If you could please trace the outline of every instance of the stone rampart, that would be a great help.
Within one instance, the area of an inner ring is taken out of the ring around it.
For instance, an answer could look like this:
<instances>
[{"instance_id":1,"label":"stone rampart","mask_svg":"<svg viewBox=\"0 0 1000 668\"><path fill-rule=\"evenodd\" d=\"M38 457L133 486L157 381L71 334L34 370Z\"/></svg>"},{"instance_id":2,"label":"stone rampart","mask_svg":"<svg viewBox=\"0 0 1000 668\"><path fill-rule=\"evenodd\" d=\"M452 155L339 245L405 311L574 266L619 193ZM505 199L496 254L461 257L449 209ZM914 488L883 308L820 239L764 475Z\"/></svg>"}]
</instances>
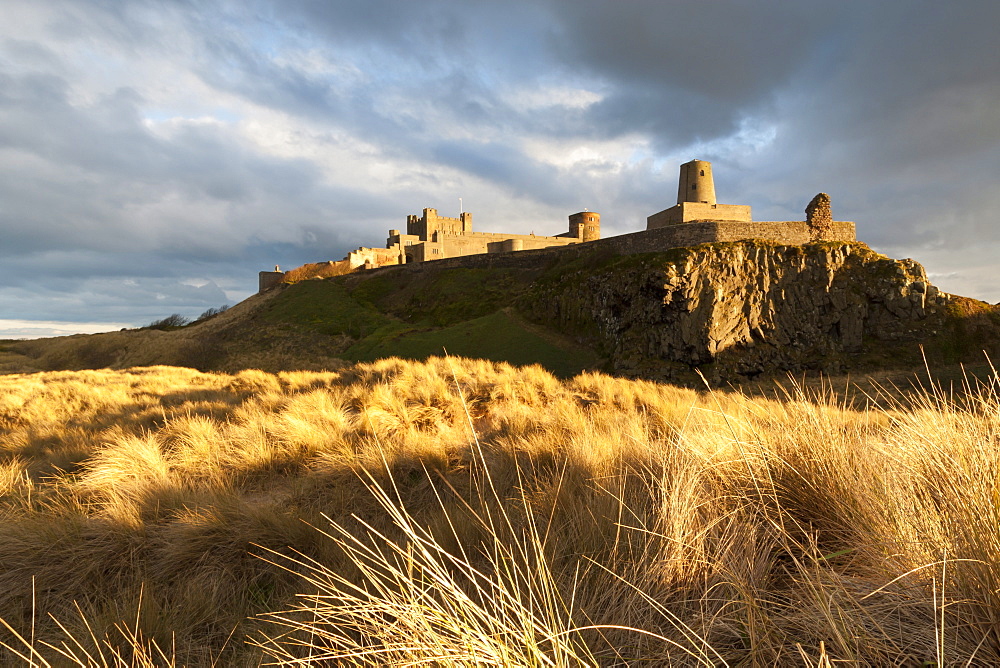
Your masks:
<instances>
[{"instance_id":1,"label":"stone rampart","mask_svg":"<svg viewBox=\"0 0 1000 668\"><path fill-rule=\"evenodd\" d=\"M372 248L362 247L349 253L345 259L348 262L351 269L363 266L367 264L374 267L396 264L399 264L399 251L395 248Z\"/></svg>"},{"instance_id":2,"label":"stone rampart","mask_svg":"<svg viewBox=\"0 0 1000 668\"><path fill-rule=\"evenodd\" d=\"M745 205L712 204L693 202L683 202L665 210L647 217L647 229L653 229L669 225L686 224L696 221L723 221L752 222L751 206Z\"/></svg>"},{"instance_id":3,"label":"stone rampart","mask_svg":"<svg viewBox=\"0 0 1000 668\"><path fill-rule=\"evenodd\" d=\"M666 251L673 248L686 247L715 242L730 242L753 239L769 241L784 245L804 245L813 241L808 224L804 221L768 221L750 222L728 221L702 221L630 233L588 242L530 250L483 253L439 259L428 265L419 262L385 269L394 270L420 271L429 266L435 269L456 268L533 268L538 266L540 258L553 257L555 253L602 251L620 255L628 255ZM832 221L829 241L850 243L856 241L855 224L849 221Z\"/></svg>"},{"instance_id":4,"label":"stone rampart","mask_svg":"<svg viewBox=\"0 0 1000 668\"><path fill-rule=\"evenodd\" d=\"M630 254L661 251L677 247L685 247L714 242L730 242L748 239L759 239L787 245L802 245L814 241L812 233L806 221L698 221L669 226L602 239L591 243L595 247L609 248L620 254ZM856 242L855 225L849 221L833 221L826 241Z\"/></svg>"},{"instance_id":5,"label":"stone rampart","mask_svg":"<svg viewBox=\"0 0 1000 668\"><path fill-rule=\"evenodd\" d=\"M285 277L286 272L280 271L259 271L259 282L258 293L261 293L282 283Z\"/></svg>"}]
</instances>

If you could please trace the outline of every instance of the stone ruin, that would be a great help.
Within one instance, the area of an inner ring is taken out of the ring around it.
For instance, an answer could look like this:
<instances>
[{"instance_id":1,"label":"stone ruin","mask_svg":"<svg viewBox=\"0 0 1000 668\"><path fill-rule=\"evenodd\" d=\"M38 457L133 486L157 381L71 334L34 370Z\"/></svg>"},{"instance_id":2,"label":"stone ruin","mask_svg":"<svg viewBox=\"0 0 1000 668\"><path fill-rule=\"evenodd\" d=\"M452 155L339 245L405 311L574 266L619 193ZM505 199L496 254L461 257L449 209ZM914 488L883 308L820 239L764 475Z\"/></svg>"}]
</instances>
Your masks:
<instances>
[{"instance_id":1,"label":"stone ruin","mask_svg":"<svg viewBox=\"0 0 1000 668\"><path fill-rule=\"evenodd\" d=\"M807 224L812 241L820 241L829 240L833 226L833 220L831 210L831 201L829 195L821 192L810 201L805 210Z\"/></svg>"}]
</instances>

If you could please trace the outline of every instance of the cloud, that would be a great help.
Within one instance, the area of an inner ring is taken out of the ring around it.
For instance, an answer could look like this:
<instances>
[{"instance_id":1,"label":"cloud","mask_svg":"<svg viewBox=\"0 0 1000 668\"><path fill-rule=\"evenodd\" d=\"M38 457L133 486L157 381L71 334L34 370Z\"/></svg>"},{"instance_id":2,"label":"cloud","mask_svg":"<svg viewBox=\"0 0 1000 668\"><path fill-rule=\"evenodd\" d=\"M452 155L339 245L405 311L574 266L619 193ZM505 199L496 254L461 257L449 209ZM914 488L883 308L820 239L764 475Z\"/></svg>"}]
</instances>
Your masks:
<instances>
[{"instance_id":1,"label":"cloud","mask_svg":"<svg viewBox=\"0 0 1000 668\"><path fill-rule=\"evenodd\" d=\"M122 323L100 322L75 322L57 321L0 319L0 339L32 339L49 337L66 336L76 334L91 334L118 330L128 326Z\"/></svg>"},{"instance_id":2,"label":"cloud","mask_svg":"<svg viewBox=\"0 0 1000 668\"><path fill-rule=\"evenodd\" d=\"M185 262L172 267L156 256L141 254L124 256L120 264L109 263L106 254L77 251L73 252L54 252L9 260L3 270L11 278L0 286L0 303L6 318L78 321L82 322L100 313L98 320L111 320L134 326L148 323L152 319L177 312L189 317L199 314L207 308L233 302L233 295L241 298L253 289L250 276L232 296L223 287L229 287L225 279L212 276L217 272L224 276L234 268L206 263ZM39 265L47 268L41 276L36 269Z\"/></svg>"},{"instance_id":3,"label":"cloud","mask_svg":"<svg viewBox=\"0 0 1000 668\"><path fill-rule=\"evenodd\" d=\"M805 204L819 190L831 193L836 217L856 220L861 238L890 253L925 258L947 290L1000 300L993 261L1000 243L994 212L1000 203L1000 70L992 47L1000 6L986 1L889 3L804 1L683 3L546 0L542 2L290 0L198 0L106 2L10 0L0 37L0 315L26 319L87 319L139 324L177 309L187 316L252 293L259 269L341 257L354 246L381 244L387 230L427 205L449 213L461 196L482 230L562 230L567 215L584 207L600 211L608 234L640 229L647 215L673 204L678 164L695 157L714 161L720 202L752 204L756 219L800 218ZM974 279L956 274L970 248L984 249Z\"/></svg>"}]
</instances>

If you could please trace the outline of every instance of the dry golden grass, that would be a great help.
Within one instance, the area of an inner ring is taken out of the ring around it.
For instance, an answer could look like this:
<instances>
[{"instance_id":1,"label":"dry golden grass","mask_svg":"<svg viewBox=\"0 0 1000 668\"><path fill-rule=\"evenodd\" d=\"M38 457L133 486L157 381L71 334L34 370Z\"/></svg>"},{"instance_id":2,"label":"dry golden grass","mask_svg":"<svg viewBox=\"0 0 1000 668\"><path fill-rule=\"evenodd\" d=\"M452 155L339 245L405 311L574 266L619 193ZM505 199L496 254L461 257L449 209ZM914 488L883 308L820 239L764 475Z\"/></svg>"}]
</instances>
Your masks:
<instances>
[{"instance_id":1,"label":"dry golden grass","mask_svg":"<svg viewBox=\"0 0 1000 668\"><path fill-rule=\"evenodd\" d=\"M5 662L15 665L388 665L832 665L1000 665L1000 399L993 384L953 398L932 392L909 404L868 411L849 410L832 396L753 398L733 393L706 393L591 373L563 382L543 370L452 358L409 363L393 359L327 372L211 374L171 367L0 376L0 616L7 622Z\"/></svg>"}]
</instances>

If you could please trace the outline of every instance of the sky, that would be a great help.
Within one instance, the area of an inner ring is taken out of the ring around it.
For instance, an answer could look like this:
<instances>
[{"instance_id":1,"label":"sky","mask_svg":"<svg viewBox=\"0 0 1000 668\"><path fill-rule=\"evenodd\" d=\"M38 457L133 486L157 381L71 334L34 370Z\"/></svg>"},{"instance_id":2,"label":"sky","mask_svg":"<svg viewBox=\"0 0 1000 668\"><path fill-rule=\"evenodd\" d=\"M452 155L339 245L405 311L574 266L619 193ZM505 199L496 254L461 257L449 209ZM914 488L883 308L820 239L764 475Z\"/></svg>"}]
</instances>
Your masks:
<instances>
[{"instance_id":1,"label":"sky","mask_svg":"<svg viewBox=\"0 0 1000 668\"><path fill-rule=\"evenodd\" d=\"M822 0L503 0L0 0L0 337L42 336L140 326L174 313L194 318L208 308L237 303L257 290L257 271L343 257L356 246L384 246L387 232L427 206L455 217L461 199L479 231L556 234L565 230L569 214L586 209L601 212L604 237L644 229L646 216L675 204L678 165L695 158L712 161L719 203L752 205L754 220L803 220L806 203L819 191L830 193L835 219L856 221L859 240L892 257L918 259L941 290L1000 302L1000 50L997 45L1000 5L996 0Z\"/></svg>"}]
</instances>

